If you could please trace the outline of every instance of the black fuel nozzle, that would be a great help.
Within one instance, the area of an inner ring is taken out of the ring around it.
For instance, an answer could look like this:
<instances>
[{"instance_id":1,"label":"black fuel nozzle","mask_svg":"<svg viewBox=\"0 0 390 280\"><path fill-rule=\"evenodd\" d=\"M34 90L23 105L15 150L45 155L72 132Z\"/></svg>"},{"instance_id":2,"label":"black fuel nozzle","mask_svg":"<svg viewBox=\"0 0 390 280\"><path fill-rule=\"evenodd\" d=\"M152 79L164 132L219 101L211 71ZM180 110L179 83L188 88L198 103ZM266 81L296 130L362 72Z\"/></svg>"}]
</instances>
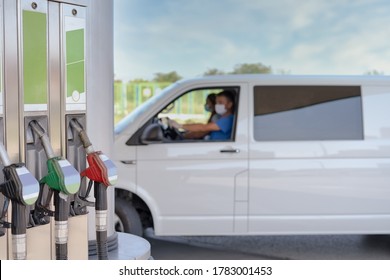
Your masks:
<instances>
[{"instance_id":1,"label":"black fuel nozzle","mask_svg":"<svg viewBox=\"0 0 390 280\"><path fill-rule=\"evenodd\" d=\"M12 213L11 228L13 243L13 255L14 259L26 259L26 229L27 225L26 218L26 206L33 205L36 201L39 195L39 183L32 175L22 163L12 164L11 163L5 150L4 146L0 143L0 157L4 166L3 171L5 180L0 187L1 191L12 203Z\"/></svg>"},{"instance_id":2,"label":"black fuel nozzle","mask_svg":"<svg viewBox=\"0 0 390 280\"><path fill-rule=\"evenodd\" d=\"M3 194L8 197L12 201L26 206L29 205L33 205L36 201L38 197L39 190L39 186L38 182L34 176L28 170L23 163L12 164L4 147L1 143L0 146L0 158L4 166L3 170L5 181L2 185Z\"/></svg>"}]
</instances>

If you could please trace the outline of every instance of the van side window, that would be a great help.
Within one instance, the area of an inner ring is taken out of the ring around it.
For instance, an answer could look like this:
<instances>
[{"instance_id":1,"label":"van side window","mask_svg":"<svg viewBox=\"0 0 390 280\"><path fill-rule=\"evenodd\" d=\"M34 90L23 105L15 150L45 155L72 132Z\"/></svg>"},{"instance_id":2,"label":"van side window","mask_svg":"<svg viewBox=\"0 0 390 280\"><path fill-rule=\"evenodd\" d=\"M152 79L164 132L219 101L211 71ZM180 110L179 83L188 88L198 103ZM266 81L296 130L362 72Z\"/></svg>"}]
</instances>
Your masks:
<instances>
[{"instance_id":1,"label":"van side window","mask_svg":"<svg viewBox=\"0 0 390 280\"><path fill-rule=\"evenodd\" d=\"M358 86L254 86L254 137L256 141L283 141L338 140L363 140L363 127L361 93L361 88Z\"/></svg>"},{"instance_id":2,"label":"van side window","mask_svg":"<svg viewBox=\"0 0 390 280\"><path fill-rule=\"evenodd\" d=\"M175 122L178 127L177 131L182 135L171 137L170 130L165 130L163 142L170 142L179 140L190 141L198 140L205 141L234 141L236 117L238 109L238 103L239 87L219 87L217 88L199 88L186 92L169 104L162 110L158 113L156 119L161 120L168 118L170 123ZM222 106L226 111L220 114L217 110L217 106ZM211 122L217 126L213 130L207 127ZM228 105L218 103L225 100ZM229 105L229 109L224 107ZM214 130L220 128L217 132Z\"/></svg>"},{"instance_id":3,"label":"van side window","mask_svg":"<svg viewBox=\"0 0 390 280\"><path fill-rule=\"evenodd\" d=\"M158 114L158 118L168 117L172 119L181 123L189 123L193 122L198 123L207 123L209 116L209 112L206 111L204 106L206 99L209 94L215 94L220 89L197 89L186 93L182 95L173 102L171 103Z\"/></svg>"}]
</instances>

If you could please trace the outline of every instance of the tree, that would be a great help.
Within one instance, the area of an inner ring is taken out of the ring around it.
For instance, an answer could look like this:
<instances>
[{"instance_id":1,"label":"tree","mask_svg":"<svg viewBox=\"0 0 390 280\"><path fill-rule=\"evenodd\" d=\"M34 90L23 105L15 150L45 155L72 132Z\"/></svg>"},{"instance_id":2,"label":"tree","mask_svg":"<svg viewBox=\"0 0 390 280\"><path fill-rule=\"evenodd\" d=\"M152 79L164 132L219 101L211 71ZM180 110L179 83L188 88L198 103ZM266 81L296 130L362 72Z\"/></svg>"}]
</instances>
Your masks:
<instances>
[{"instance_id":1,"label":"tree","mask_svg":"<svg viewBox=\"0 0 390 280\"><path fill-rule=\"evenodd\" d=\"M224 75L225 73L225 72L216 68L212 68L210 69L209 69L202 75L205 76L220 75Z\"/></svg>"},{"instance_id":2,"label":"tree","mask_svg":"<svg viewBox=\"0 0 390 280\"><path fill-rule=\"evenodd\" d=\"M368 75L384 75L384 72L383 71L379 71L374 69L374 70L367 71L365 74Z\"/></svg>"},{"instance_id":3,"label":"tree","mask_svg":"<svg viewBox=\"0 0 390 280\"><path fill-rule=\"evenodd\" d=\"M234 67L234 71L230 73L233 74L268 74L272 73L272 69L270 66L266 66L261 63L250 64L248 63L242 63L244 64L239 64Z\"/></svg>"},{"instance_id":4,"label":"tree","mask_svg":"<svg viewBox=\"0 0 390 280\"><path fill-rule=\"evenodd\" d=\"M291 70L288 70L280 69L275 72L278 74L283 75L287 75L291 74Z\"/></svg>"},{"instance_id":5,"label":"tree","mask_svg":"<svg viewBox=\"0 0 390 280\"><path fill-rule=\"evenodd\" d=\"M145 83L149 82L149 81L142 78L136 78L129 81L131 83Z\"/></svg>"},{"instance_id":6,"label":"tree","mask_svg":"<svg viewBox=\"0 0 390 280\"><path fill-rule=\"evenodd\" d=\"M165 73L155 73L155 76L153 80L155 82L168 82L172 83L177 81L183 78L179 75L178 75L176 71L171 71L173 72Z\"/></svg>"}]
</instances>

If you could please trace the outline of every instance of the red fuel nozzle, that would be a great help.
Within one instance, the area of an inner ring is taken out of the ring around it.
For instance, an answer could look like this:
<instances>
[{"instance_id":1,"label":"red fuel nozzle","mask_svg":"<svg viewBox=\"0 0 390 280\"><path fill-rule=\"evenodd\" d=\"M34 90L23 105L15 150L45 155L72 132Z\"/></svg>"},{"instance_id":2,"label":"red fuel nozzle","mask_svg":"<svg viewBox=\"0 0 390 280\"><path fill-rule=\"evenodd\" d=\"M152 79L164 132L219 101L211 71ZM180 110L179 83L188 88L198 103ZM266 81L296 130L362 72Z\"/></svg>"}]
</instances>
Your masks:
<instances>
[{"instance_id":1,"label":"red fuel nozzle","mask_svg":"<svg viewBox=\"0 0 390 280\"><path fill-rule=\"evenodd\" d=\"M89 166L87 169L81 172L81 176L84 176L93 181L98 182L103 184L107 187L115 184L117 177L116 172L116 168L112 161L101 152L99 150L98 152L94 152L87 155L87 159Z\"/></svg>"}]
</instances>

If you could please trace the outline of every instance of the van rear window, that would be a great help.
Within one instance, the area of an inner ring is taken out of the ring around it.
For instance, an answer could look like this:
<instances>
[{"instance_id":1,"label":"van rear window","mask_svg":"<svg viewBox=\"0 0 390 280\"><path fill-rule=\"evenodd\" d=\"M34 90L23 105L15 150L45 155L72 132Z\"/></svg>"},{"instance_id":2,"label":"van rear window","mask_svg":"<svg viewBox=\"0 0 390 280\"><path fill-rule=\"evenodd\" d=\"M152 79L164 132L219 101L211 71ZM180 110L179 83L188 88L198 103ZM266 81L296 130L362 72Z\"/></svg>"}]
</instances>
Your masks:
<instances>
[{"instance_id":1,"label":"van rear window","mask_svg":"<svg viewBox=\"0 0 390 280\"><path fill-rule=\"evenodd\" d=\"M254 86L254 137L256 141L290 141L331 140L363 140L363 127L361 93L361 86Z\"/></svg>"}]
</instances>

